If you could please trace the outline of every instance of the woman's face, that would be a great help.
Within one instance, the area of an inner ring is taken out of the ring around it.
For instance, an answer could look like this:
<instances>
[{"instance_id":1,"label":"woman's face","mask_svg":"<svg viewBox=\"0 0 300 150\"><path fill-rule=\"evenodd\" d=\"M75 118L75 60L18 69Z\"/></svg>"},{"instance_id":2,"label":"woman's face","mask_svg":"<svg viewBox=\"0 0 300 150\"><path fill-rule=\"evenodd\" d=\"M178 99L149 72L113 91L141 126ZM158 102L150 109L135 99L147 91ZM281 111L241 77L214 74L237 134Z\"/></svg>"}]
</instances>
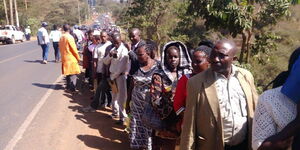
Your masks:
<instances>
[{"instance_id":1,"label":"woman's face","mask_svg":"<svg viewBox=\"0 0 300 150\"><path fill-rule=\"evenodd\" d=\"M209 65L209 63L207 59L208 59L204 52L200 51L197 51L193 53L192 60L193 73L195 73L196 74L201 72L207 69Z\"/></svg>"},{"instance_id":2,"label":"woman's face","mask_svg":"<svg viewBox=\"0 0 300 150\"><path fill-rule=\"evenodd\" d=\"M169 48L167 49L166 58L166 62L169 69L169 70L173 70L176 69L179 64L179 58L180 60L179 54L179 50L173 48Z\"/></svg>"},{"instance_id":3,"label":"woman's face","mask_svg":"<svg viewBox=\"0 0 300 150\"><path fill-rule=\"evenodd\" d=\"M143 47L138 48L136 52L136 54L138 58L139 63L142 64L146 64L148 60L150 57L145 49L144 45Z\"/></svg>"}]
</instances>

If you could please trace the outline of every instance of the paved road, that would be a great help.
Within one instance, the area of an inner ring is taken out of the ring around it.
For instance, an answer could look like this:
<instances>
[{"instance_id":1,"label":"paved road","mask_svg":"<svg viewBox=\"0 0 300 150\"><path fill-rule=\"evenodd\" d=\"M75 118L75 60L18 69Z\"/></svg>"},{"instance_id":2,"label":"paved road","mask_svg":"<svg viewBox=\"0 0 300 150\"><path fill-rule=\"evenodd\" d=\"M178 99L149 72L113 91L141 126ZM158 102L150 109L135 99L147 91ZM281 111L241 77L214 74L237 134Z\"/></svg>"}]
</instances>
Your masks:
<instances>
[{"instance_id":1,"label":"paved road","mask_svg":"<svg viewBox=\"0 0 300 150\"><path fill-rule=\"evenodd\" d=\"M14 135L25 119L32 110L49 89L56 80L61 74L60 69L61 64L52 62L54 59L53 48L51 47L49 54L49 63L45 65L39 62L41 58L42 51L40 47L36 44L36 41L32 41L30 42L20 43L12 45L0 45L0 68L1 72L0 77L0 143L0 149L4 149L4 148Z\"/></svg>"}]
</instances>

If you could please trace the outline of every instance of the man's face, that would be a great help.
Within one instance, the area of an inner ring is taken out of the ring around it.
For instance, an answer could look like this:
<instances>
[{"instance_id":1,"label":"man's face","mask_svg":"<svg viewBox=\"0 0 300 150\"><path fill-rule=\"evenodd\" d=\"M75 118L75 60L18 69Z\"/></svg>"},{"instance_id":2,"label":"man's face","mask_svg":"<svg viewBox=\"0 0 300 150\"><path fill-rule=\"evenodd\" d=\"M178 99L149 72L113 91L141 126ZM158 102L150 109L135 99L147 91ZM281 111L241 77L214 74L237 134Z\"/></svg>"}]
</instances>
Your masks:
<instances>
[{"instance_id":1,"label":"man's face","mask_svg":"<svg viewBox=\"0 0 300 150\"><path fill-rule=\"evenodd\" d=\"M134 32L130 32L129 37L129 38L133 44L135 44L139 42L140 40L140 36L139 36L137 31L132 31Z\"/></svg>"},{"instance_id":2,"label":"man's face","mask_svg":"<svg viewBox=\"0 0 300 150\"><path fill-rule=\"evenodd\" d=\"M211 67L213 71L220 73L224 73L228 71L231 67L234 56L234 50L233 46L228 43L224 42L220 42L216 44L211 53L210 58Z\"/></svg>"},{"instance_id":3,"label":"man's face","mask_svg":"<svg viewBox=\"0 0 300 150\"><path fill-rule=\"evenodd\" d=\"M103 32L105 33L101 33L100 37L102 42L104 43L107 42L108 37L107 33Z\"/></svg>"},{"instance_id":4,"label":"man's face","mask_svg":"<svg viewBox=\"0 0 300 150\"><path fill-rule=\"evenodd\" d=\"M120 38L113 38L113 43L115 47L119 47L120 46L122 41L121 40Z\"/></svg>"}]
</instances>

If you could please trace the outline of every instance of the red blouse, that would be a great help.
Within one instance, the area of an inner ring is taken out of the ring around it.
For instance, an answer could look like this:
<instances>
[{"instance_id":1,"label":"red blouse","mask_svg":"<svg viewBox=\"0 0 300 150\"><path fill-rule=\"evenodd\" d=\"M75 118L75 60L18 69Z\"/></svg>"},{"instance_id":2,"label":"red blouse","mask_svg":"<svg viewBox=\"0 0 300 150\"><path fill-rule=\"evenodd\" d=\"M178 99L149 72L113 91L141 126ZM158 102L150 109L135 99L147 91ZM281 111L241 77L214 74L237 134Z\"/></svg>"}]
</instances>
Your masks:
<instances>
[{"instance_id":1,"label":"red blouse","mask_svg":"<svg viewBox=\"0 0 300 150\"><path fill-rule=\"evenodd\" d=\"M183 75L179 80L177 84L176 90L174 98L173 105L174 109L177 114L177 115L181 113L184 109L186 105L187 89L186 89L188 78L189 80L190 76L189 74L187 75ZM178 111L180 112L177 112Z\"/></svg>"}]
</instances>

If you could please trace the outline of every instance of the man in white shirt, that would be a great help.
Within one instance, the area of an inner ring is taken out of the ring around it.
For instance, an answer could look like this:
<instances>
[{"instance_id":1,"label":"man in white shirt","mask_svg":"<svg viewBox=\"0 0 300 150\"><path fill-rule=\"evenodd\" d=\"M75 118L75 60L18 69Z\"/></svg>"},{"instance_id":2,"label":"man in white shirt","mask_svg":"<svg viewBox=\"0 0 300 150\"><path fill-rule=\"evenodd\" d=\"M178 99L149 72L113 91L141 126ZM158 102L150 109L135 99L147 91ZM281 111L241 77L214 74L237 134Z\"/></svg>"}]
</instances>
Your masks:
<instances>
[{"instance_id":1,"label":"man in white shirt","mask_svg":"<svg viewBox=\"0 0 300 150\"><path fill-rule=\"evenodd\" d=\"M79 31L79 27L76 25L75 24L73 32L76 36L78 41L76 42L78 43L76 43L79 50L81 49L81 45L83 42L84 38L84 34L80 29Z\"/></svg>"},{"instance_id":2,"label":"man in white shirt","mask_svg":"<svg viewBox=\"0 0 300 150\"><path fill-rule=\"evenodd\" d=\"M109 86L107 80L108 76L107 78L106 68L109 66L105 66L103 62L104 57L109 46L113 45L112 44L109 40L108 42L108 34L106 31L102 31L100 34L101 43L96 46L93 52L93 60L94 58L93 65L95 71L96 69L96 75L98 86L92 102L89 107L83 108L84 113L85 112L95 112L98 107L101 101L103 105L105 102L106 97L107 99L107 106L109 106L112 98L111 94L109 90ZM99 35L98 35L94 37L97 38L98 38Z\"/></svg>"},{"instance_id":3,"label":"man in white shirt","mask_svg":"<svg viewBox=\"0 0 300 150\"><path fill-rule=\"evenodd\" d=\"M61 30L60 32L57 28L57 25L53 25L53 29L50 33L50 35L49 35L51 40L52 40L54 51L55 58L55 62L59 62L60 60L59 46L59 42L61 35Z\"/></svg>"},{"instance_id":4,"label":"man in white shirt","mask_svg":"<svg viewBox=\"0 0 300 150\"><path fill-rule=\"evenodd\" d=\"M125 105L127 98L126 75L127 77L130 67L130 63L128 54L128 50L124 45L121 40L121 38L120 34L114 34L112 38L113 38L113 42L114 46L107 56L103 59L104 64L109 65L110 65L109 69L110 75L110 80L116 83L117 89L116 91L113 91L112 106L113 112L112 116L116 117L119 113L120 120L116 123L123 125L124 121L127 116L124 105Z\"/></svg>"},{"instance_id":5,"label":"man in white shirt","mask_svg":"<svg viewBox=\"0 0 300 150\"><path fill-rule=\"evenodd\" d=\"M50 41L48 33L46 29L46 27L49 25L45 22L41 22L43 23L41 25L42 27L38 29L37 37L38 41L38 45L40 45L41 46L43 51L42 55L43 59L42 63L45 64L47 63L48 56L49 46Z\"/></svg>"},{"instance_id":6,"label":"man in white shirt","mask_svg":"<svg viewBox=\"0 0 300 150\"><path fill-rule=\"evenodd\" d=\"M28 25L26 29L25 27L25 32L26 40L29 41L30 41L31 33L30 25L29 27Z\"/></svg>"}]
</instances>

